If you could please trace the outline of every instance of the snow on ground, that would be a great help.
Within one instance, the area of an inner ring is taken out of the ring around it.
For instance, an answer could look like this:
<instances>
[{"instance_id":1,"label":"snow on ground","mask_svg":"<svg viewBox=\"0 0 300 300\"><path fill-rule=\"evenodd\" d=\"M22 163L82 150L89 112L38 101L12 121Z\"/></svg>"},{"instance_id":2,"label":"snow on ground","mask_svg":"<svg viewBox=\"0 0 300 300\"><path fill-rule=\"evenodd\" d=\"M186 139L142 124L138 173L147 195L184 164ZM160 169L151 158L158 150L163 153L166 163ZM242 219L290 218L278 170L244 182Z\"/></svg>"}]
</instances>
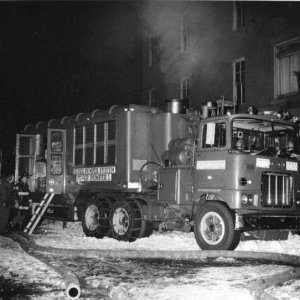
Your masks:
<instances>
[{"instance_id":1,"label":"snow on ground","mask_svg":"<svg viewBox=\"0 0 300 300\"><path fill-rule=\"evenodd\" d=\"M24 290L29 288L39 294L39 293L43 294L43 299L45 299L45 295L48 299L58 299L61 297L65 298L64 289L64 284L60 276L45 264L36 259L24 252L18 244L6 237L0 236L0 247L1 251L0 258L0 275L3 276L2 281L0 284L0 299L2 300L11 299L5 297L6 290L10 296L15 296L12 299L22 299L22 294ZM16 290L14 292L8 291L11 287ZM52 295L48 298L47 296L48 291ZM57 290L53 294L53 287ZM13 283L10 287L11 280L13 280ZM5 295L2 299L1 294ZM38 297L34 299L40 299Z\"/></svg>"},{"instance_id":2,"label":"snow on ground","mask_svg":"<svg viewBox=\"0 0 300 300\"><path fill-rule=\"evenodd\" d=\"M82 230L81 223L67 223L67 228L63 229L62 222L54 222L48 221L47 223L43 224L41 229L44 234L34 234L33 236L35 241L38 245L72 249L103 249L107 250L111 249L128 250L151 250L155 251L162 250L176 251L180 250L184 251L199 250L199 246L196 242L193 232L185 233L176 231L160 233L154 232L150 237L139 239L132 243L119 241L109 238L97 239L85 236ZM300 255L300 235L289 234L288 240L276 241L263 241L255 240L241 241L236 250L243 251L270 252L281 253L295 255Z\"/></svg>"},{"instance_id":3,"label":"snow on ground","mask_svg":"<svg viewBox=\"0 0 300 300\"><path fill-rule=\"evenodd\" d=\"M34 239L38 245L73 249L88 249L119 250L123 249L130 250L146 250L157 251L161 250L176 251L181 250L183 251L200 250L195 240L194 233L172 232L159 233L155 232L149 237L140 239L132 243L119 241L109 238L97 239L85 236L81 227L81 223L68 223L67 228L63 229L62 222L50 222L42 227L43 233L34 235ZM187 285L171 285L163 291L163 295L158 293L156 295L156 299L180 299L185 295L185 299L198 299L197 295L201 294L201 299L253 299L246 290L238 291L233 291L232 287L223 283L221 289L213 289L210 287L204 288L203 287L197 288L194 284L193 289ZM278 241L261 241L257 240L241 241L236 250L243 251L270 252L296 255L300 255L300 236L290 234L288 240ZM297 287L300 285L300 281L294 281L291 286L283 286L279 288L268 288L269 293L274 294L280 299L300 299L300 292ZM213 272L212 278L219 278L225 274L217 274ZM252 271L261 273L261 271L256 270Z\"/></svg>"},{"instance_id":4,"label":"snow on ground","mask_svg":"<svg viewBox=\"0 0 300 300\"><path fill-rule=\"evenodd\" d=\"M154 232L150 237L139 239L132 243L119 241L111 238L105 237L102 239L98 239L90 237L86 237L82 230L81 223L68 223L67 228L63 229L62 222L51 222L42 227L43 234L37 234L33 235L35 242L41 246L49 246L58 248L79 249L101 249L108 250L112 249L125 250L151 250L155 251L160 250L167 250L171 251L180 250L200 250L195 240L193 233L169 232L162 233Z\"/></svg>"},{"instance_id":5,"label":"snow on ground","mask_svg":"<svg viewBox=\"0 0 300 300\"><path fill-rule=\"evenodd\" d=\"M147 300L151 299L168 300L174 299L199 300L201 294L201 300L248 300L252 299L247 286L253 279L270 274L279 273L290 267L285 266L269 265L250 266L241 268L232 267L216 268L212 267L204 270L200 269L190 276L182 275L172 278L156 274L156 279L142 278L138 283L128 286L133 300ZM63 229L62 222L48 220L33 235L35 242L39 245L59 248L78 249L144 250L157 251L161 250L178 251L200 250L192 233L172 232L159 233L155 231L150 237L140 239L132 243L119 241L109 238L98 239L84 236L80 223L67 223L67 228ZM44 294L39 298L38 294L30 299L64 299L63 295L64 289L61 278L47 266L25 253L17 244L7 238L0 236L0 271L5 278L18 277L30 283L36 283L43 286ZM255 240L241 241L236 250L243 251L272 252L296 255L300 255L300 236L290 234L287 241L261 241ZM271 287L266 291L282 300L300 300L300 280L296 280L278 287ZM47 284L52 286L52 292L47 295ZM42 283L42 278L48 278L46 284ZM97 278L94 285L97 289ZM57 291L53 292L53 286Z\"/></svg>"}]
</instances>

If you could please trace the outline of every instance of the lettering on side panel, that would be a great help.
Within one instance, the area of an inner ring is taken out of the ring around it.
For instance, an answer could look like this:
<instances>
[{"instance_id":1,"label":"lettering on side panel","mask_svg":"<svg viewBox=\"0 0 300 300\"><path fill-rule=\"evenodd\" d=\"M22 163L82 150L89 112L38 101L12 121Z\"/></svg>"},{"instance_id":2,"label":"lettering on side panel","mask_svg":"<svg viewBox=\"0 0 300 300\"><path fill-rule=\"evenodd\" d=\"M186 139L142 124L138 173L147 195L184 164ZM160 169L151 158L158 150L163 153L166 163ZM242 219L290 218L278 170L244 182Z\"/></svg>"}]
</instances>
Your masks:
<instances>
[{"instance_id":1,"label":"lettering on side panel","mask_svg":"<svg viewBox=\"0 0 300 300\"><path fill-rule=\"evenodd\" d=\"M116 167L114 166L108 166L106 167L100 167L80 168L74 168L73 171L73 175L76 175L76 181L79 182L103 181L112 181L112 174L116 174Z\"/></svg>"},{"instance_id":2,"label":"lettering on side panel","mask_svg":"<svg viewBox=\"0 0 300 300\"><path fill-rule=\"evenodd\" d=\"M197 162L196 169L199 170L217 170L226 169L226 160L198 160Z\"/></svg>"}]
</instances>

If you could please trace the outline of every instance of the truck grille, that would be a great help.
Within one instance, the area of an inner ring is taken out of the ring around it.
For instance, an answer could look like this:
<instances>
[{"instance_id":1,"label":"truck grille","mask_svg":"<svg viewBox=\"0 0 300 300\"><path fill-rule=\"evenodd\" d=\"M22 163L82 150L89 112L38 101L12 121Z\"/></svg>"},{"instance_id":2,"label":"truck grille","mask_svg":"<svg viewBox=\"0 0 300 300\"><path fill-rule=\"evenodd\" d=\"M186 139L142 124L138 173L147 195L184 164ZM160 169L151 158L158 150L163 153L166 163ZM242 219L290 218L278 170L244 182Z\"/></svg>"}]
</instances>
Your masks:
<instances>
[{"instance_id":1,"label":"truck grille","mask_svg":"<svg viewBox=\"0 0 300 300\"><path fill-rule=\"evenodd\" d=\"M265 207L291 207L293 203L293 188L294 186L293 181L293 177L287 174L277 173L263 173L262 176L261 192L262 200L262 205Z\"/></svg>"}]
</instances>

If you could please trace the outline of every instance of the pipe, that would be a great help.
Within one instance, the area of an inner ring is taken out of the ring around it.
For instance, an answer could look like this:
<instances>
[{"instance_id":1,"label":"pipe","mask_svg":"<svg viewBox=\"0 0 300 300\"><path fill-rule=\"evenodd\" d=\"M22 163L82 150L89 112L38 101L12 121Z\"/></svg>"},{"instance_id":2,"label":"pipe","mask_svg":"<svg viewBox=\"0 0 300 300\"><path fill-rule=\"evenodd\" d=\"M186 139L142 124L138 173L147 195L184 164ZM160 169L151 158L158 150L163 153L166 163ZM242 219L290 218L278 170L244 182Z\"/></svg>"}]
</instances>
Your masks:
<instances>
[{"instance_id":1,"label":"pipe","mask_svg":"<svg viewBox=\"0 0 300 300\"><path fill-rule=\"evenodd\" d=\"M111 115L114 109L120 106L118 105L114 105L110 107L108 112L109 114L110 115Z\"/></svg>"}]
</instances>

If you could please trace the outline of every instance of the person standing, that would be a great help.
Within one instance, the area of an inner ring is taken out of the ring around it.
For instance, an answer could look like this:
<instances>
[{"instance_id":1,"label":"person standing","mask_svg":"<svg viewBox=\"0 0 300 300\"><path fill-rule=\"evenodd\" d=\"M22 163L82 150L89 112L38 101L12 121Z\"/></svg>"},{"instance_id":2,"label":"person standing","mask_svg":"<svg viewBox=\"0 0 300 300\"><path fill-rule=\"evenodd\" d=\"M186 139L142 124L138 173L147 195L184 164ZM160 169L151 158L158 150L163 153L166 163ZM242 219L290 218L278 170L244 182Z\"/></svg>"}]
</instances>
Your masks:
<instances>
[{"instance_id":1,"label":"person standing","mask_svg":"<svg viewBox=\"0 0 300 300\"><path fill-rule=\"evenodd\" d=\"M11 207L14 206L14 193L13 188L6 178L4 177L0 177L0 234L3 234L9 232L9 222Z\"/></svg>"},{"instance_id":2,"label":"person standing","mask_svg":"<svg viewBox=\"0 0 300 300\"><path fill-rule=\"evenodd\" d=\"M11 229L13 229L15 225L16 225L14 221L14 217L18 215L18 211L17 206L18 208L17 193L17 189L15 179L15 175L13 174L9 174L11 175L7 176L7 179L11 186L13 190L13 198L14 202L11 208L10 213L9 222Z\"/></svg>"},{"instance_id":3,"label":"person standing","mask_svg":"<svg viewBox=\"0 0 300 300\"><path fill-rule=\"evenodd\" d=\"M28 182L28 175L27 173L23 173L20 178L19 182L16 186L17 196L17 203L16 207L18 210L18 221L20 229L22 229L26 223L28 223L31 217L31 213L32 201L30 198L30 194Z\"/></svg>"}]
</instances>

